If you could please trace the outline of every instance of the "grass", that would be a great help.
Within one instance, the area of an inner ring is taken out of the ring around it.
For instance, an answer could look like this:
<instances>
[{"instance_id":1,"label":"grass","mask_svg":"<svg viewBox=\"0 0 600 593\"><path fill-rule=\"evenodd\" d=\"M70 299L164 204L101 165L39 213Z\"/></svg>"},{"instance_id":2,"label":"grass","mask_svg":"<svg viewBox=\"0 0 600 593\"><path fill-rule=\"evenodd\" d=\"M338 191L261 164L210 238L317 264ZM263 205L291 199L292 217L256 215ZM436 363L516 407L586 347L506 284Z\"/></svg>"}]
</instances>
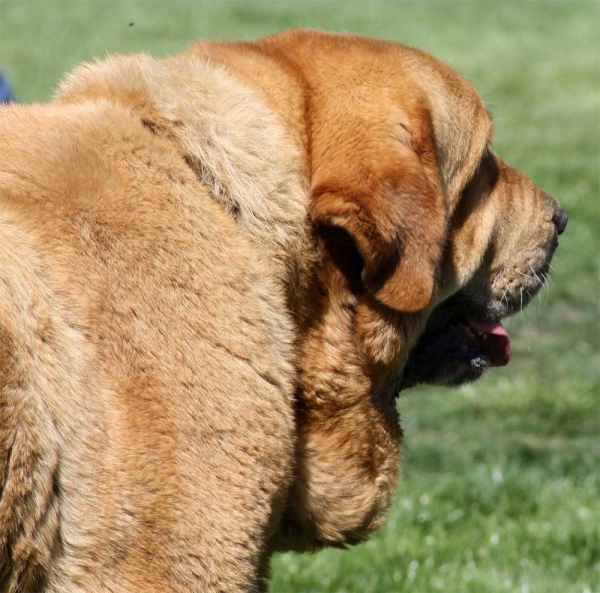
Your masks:
<instances>
[{"instance_id":1,"label":"grass","mask_svg":"<svg viewBox=\"0 0 600 593\"><path fill-rule=\"evenodd\" d=\"M508 369L496 370L478 384L455 390L419 389L402 395L398 403L406 433L402 481L387 525L369 542L348 551L326 551L314 556L281 555L273 561L272 592L482 592L594 593L600 591L600 506L598 469L600 448L598 278L600 223L599 158L600 4L586 1L525 2L444 1L376 2L158 2L0 0L0 60L23 101L46 100L62 74L77 62L110 52L148 51L157 54L179 51L198 37L250 39L292 26L308 26L385 37L423 48L445 60L475 83L488 100L496 120L495 149L510 163L526 171L538 184L559 197L571 219L555 261L552 287L522 315L510 322L514 357Z\"/></svg>"}]
</instances>

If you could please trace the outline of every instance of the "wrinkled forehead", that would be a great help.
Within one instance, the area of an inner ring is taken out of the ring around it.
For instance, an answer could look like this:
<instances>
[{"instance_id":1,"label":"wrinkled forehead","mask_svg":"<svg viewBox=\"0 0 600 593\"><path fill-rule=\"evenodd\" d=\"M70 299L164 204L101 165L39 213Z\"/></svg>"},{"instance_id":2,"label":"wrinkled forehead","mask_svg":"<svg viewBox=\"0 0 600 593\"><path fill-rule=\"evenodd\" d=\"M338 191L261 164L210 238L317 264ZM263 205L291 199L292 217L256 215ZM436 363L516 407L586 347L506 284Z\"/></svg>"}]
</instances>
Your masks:
<instances>
[{"instance_id":1,"label":"wrinkled forehead","mask_svg":"<svg viewBox=\"0 0 600 593\"><path fill-rule=\"evenodd\" d=\"M412 78L427 98L430 111L438 164L449 206L451 210L458 200L460 193L472 177L486 152L493 135L492 119L484 100L472 84L446 64L426 53L414 48L403 48L401 52L407 62L414 65L409 67Z\"/></svg>"},{"instance_id":2,"label":"wrinkled forehead","mask_svg":"<svg viewBox=\"0 0 600 593\"><path fill-rule=\"evenodd\" d=\"M438 156L438 164L450 210L456 205L461 193L475 173L490 144L493 133L493 126L489 112L482 99L473 86L453 72L454 77L444 79L440 93L434 93L434 100L432 106L432 119Z\"/></svg>"}]
</instances>

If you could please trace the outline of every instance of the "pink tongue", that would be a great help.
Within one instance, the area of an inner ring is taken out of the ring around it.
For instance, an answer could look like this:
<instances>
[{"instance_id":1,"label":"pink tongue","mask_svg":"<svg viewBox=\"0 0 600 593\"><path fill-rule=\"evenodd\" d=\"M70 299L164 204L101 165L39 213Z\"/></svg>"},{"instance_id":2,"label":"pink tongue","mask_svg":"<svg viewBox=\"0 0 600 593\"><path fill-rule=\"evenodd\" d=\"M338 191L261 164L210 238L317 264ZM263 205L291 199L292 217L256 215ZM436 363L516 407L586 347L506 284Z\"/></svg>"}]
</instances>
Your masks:
<instances>
[{"instance_id":1,"label":"pink tongue","mask_svg":"<svg viewBox=\"0 0 600 593\"><path fill-rule=\"evenodd\" d=\"M510 359L510 339L508 334L501 322L479 322L468 319L469 324L475 329L488 335L485 348L485 353L489 360L490 366L503 366L507 365Z\"/></svg>"}]
</instances>

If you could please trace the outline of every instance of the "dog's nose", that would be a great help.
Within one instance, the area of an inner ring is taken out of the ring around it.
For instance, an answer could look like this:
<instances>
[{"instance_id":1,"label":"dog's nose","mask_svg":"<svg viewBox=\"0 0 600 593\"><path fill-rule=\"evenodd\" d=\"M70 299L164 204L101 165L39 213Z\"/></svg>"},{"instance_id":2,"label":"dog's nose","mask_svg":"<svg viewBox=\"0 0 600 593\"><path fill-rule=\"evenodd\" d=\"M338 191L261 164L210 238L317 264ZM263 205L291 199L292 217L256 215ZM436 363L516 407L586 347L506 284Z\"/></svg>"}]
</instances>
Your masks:
<instances>
[{"instance_id":1,"label":"dog's nose","mask_svg":"<svg viewBox=\"0 0 600 593\"><path fill-rule=\"evenodd\" d=\"M552 219L557 228L558 235L561 235L564 231L567 225L568 217L565 212L560 208L555 214Z\"/></svg>"}]
</instances>

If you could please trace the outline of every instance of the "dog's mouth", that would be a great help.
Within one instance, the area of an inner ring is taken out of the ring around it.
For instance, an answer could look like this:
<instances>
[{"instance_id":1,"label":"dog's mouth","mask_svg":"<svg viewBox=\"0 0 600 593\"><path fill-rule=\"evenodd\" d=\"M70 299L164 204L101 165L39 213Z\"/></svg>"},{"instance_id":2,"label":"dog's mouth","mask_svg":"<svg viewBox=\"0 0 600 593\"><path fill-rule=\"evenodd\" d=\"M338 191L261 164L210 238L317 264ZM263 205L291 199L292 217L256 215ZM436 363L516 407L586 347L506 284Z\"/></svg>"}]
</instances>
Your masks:
<instances>
[{"instance_id":1,"label":"dog's mouth","mask_svg":"<svg viewBox=\"0 0 600 593\"><path fill-rule=\"evenodd\" d=\"M501 321L490 322L486 321L478 321L465 318L466 331L475 336L476 347L491 367L507 365L510 359L510 338Z\"/></svg>"},{"instance_id":2,"label":"dog's mouth","mask_svg":"<svg viewBox=\"0 0 600 593\"><path fill-rule=\"evenodd\" d=\"M442 305L431 317L425 331L412 351L403 373L403 386L407 387L421 383L429 383L454 386L473 381L481 377L487 368L507 365L510 359L510 336L500 321L478 320L465 316L457 310Z\"/></svg>"}]
</instances>

